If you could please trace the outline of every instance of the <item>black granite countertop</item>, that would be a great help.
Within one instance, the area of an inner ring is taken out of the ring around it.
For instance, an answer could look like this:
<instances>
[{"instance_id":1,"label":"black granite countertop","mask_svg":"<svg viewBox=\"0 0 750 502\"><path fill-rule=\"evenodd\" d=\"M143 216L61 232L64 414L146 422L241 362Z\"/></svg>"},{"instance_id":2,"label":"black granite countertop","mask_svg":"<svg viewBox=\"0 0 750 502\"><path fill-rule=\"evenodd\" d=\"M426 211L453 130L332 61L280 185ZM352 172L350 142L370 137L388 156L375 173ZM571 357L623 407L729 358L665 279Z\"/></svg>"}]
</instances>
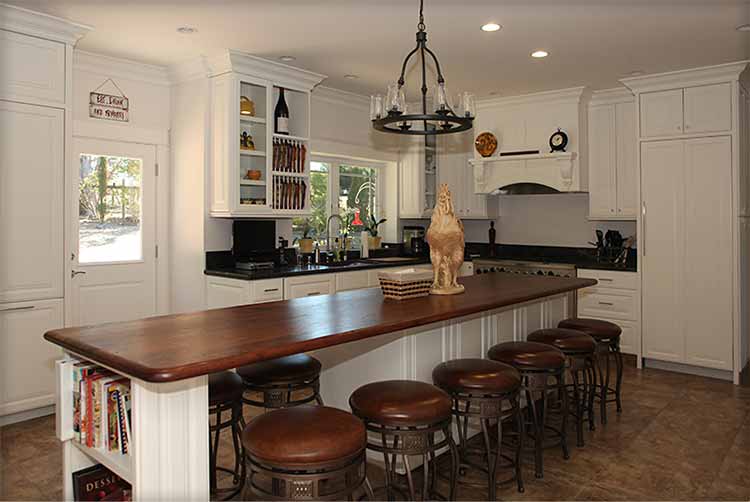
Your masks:
<instances>
[{"instance_id":1,"label":"black granite countertop","mask_svg":"<svg viewBox=\"0 0 750 502\"><path fill-rule=\"evenodd\" d=\"M231 267L213 267L204 269L205 275L250 280L256 280L288 277L329 273L345 272L389 267L417 265L430 263L429 258L414 258L407 261L389 262L382 262L367 260L354 260L342 265L293 265L276 267L269 269L252 271Z\"/></svg>"}]
</instances>

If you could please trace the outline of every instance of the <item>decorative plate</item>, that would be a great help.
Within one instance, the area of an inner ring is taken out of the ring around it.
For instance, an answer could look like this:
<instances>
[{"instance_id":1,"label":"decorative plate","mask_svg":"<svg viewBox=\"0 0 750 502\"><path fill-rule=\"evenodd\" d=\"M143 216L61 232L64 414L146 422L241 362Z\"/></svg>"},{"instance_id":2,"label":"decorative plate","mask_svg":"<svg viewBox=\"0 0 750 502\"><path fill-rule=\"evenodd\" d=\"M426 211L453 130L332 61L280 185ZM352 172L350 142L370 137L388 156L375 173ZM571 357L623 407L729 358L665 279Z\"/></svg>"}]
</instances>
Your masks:
<instances>
[{"instance_id":1,"label":"decorative plate","mask_svg":"<svg viewBox=\"0 0 750 502\"><path fill-rule=\"evenodd\" d=\"M476 137L475 144L475 148L479 154L483 157L488 157L492 155L495 151L498 145L496 136L489 132L483 132Z\"/></svg>"}]
</instances>

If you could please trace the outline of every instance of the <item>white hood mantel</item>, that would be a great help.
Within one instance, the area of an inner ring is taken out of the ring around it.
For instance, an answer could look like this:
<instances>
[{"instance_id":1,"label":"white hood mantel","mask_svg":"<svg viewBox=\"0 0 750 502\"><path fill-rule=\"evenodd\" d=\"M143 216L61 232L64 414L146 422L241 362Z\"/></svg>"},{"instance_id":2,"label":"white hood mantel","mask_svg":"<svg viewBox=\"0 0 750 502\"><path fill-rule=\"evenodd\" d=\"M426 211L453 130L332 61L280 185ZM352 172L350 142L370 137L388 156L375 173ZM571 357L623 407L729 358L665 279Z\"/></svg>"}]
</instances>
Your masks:
<instances>
[{"instance_id":1,"label":"white hood mantel","mask_svg":"<svg viewBox=\"0 0 750 502\"><path fill-rule=\"evenodd\" d=\"M573 88L518 96L487 99L477 102L477 116L474 129L475 136L486 131L493 133L498 141L497 151L490 157L476 157L469 162L473 169L475 193L480 194L578 192L584 192L588 190L587 163L588 140L587 107L591 93L584 87ZM559 128L570 137L566 152L549 153L548 138ZM529 150L540 151L536 154L514 155L500 155L508 152Z\"/></svg>"},{"instance_id":2,"label":"white hood mantel","mask_svg":"<svg viewBox=\"0 0 750 502\"><path fill-rule=\"evenodd\" d=\"M576 192L581 190L576 183L574 170L576 165L575 161L577 156L576 152L557 152L553 153L481 158L473 159L469 161L473 169L475 193L489 194L493 195L502 193L505 188L514 185L540 185L557 192Z\"/></svg>"}]
</instances>

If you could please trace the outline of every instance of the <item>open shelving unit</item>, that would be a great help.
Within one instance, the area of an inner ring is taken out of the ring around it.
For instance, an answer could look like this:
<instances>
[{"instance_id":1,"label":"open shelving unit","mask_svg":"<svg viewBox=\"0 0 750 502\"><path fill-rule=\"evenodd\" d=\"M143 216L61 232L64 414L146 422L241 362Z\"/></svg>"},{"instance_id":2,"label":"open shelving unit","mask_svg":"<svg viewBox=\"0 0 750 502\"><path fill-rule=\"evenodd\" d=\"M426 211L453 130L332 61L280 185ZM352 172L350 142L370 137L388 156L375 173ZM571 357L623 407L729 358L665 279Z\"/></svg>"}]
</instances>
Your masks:
<instances>
[{"instance_id":1,"label":"open shelving unit","mask_svg":"<svg viewBox=\"0 0 750 502\"><path fill-rule=\"evenodd\" d=\"M309 171L311 150L310 141L310 91L324 76L248 56L232 53L232 69L216 73L211 79L212 113L211 141L212 145L210 214L215 217L289 217L310 215L310 192ZM289 134L280 134L275 131L274 112L282 87L289 112ZM244 98L253 103L249 106L240 106ZM249 72L248 65L252 66L253 73Z\"/></svg>"}]
</instances>

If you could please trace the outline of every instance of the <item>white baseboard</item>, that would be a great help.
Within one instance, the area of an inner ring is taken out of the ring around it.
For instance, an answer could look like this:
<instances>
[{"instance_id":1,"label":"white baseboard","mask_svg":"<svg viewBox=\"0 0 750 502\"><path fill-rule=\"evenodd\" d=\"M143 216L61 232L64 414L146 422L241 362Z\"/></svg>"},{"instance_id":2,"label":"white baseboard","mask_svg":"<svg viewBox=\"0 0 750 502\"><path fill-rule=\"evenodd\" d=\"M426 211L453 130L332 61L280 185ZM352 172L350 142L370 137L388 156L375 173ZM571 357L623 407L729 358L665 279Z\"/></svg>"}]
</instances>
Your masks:
<instances>
[{"instance_id":1,"label":"white baseboard","mask_svg":"<svg viewBox=\"0 0 750 502\"><path fill-rule=\"evenodd\" d=\"M53 415L55 412L55 405L51 405L21 412L0 416L0 427L33 419L49 415Z\"/></svg>"},{"instance_id":2,"label":"white baseboard","mask_svg":"<svg viewBox=\"0 0 750 502\"><path fill-rule=\"evenodd\" d=\"M721 370L677 363L643 358L643 367L694 375L699 376L724 380L733 381L733 372L725 370Z\"/></svg>"}]
</instances>

